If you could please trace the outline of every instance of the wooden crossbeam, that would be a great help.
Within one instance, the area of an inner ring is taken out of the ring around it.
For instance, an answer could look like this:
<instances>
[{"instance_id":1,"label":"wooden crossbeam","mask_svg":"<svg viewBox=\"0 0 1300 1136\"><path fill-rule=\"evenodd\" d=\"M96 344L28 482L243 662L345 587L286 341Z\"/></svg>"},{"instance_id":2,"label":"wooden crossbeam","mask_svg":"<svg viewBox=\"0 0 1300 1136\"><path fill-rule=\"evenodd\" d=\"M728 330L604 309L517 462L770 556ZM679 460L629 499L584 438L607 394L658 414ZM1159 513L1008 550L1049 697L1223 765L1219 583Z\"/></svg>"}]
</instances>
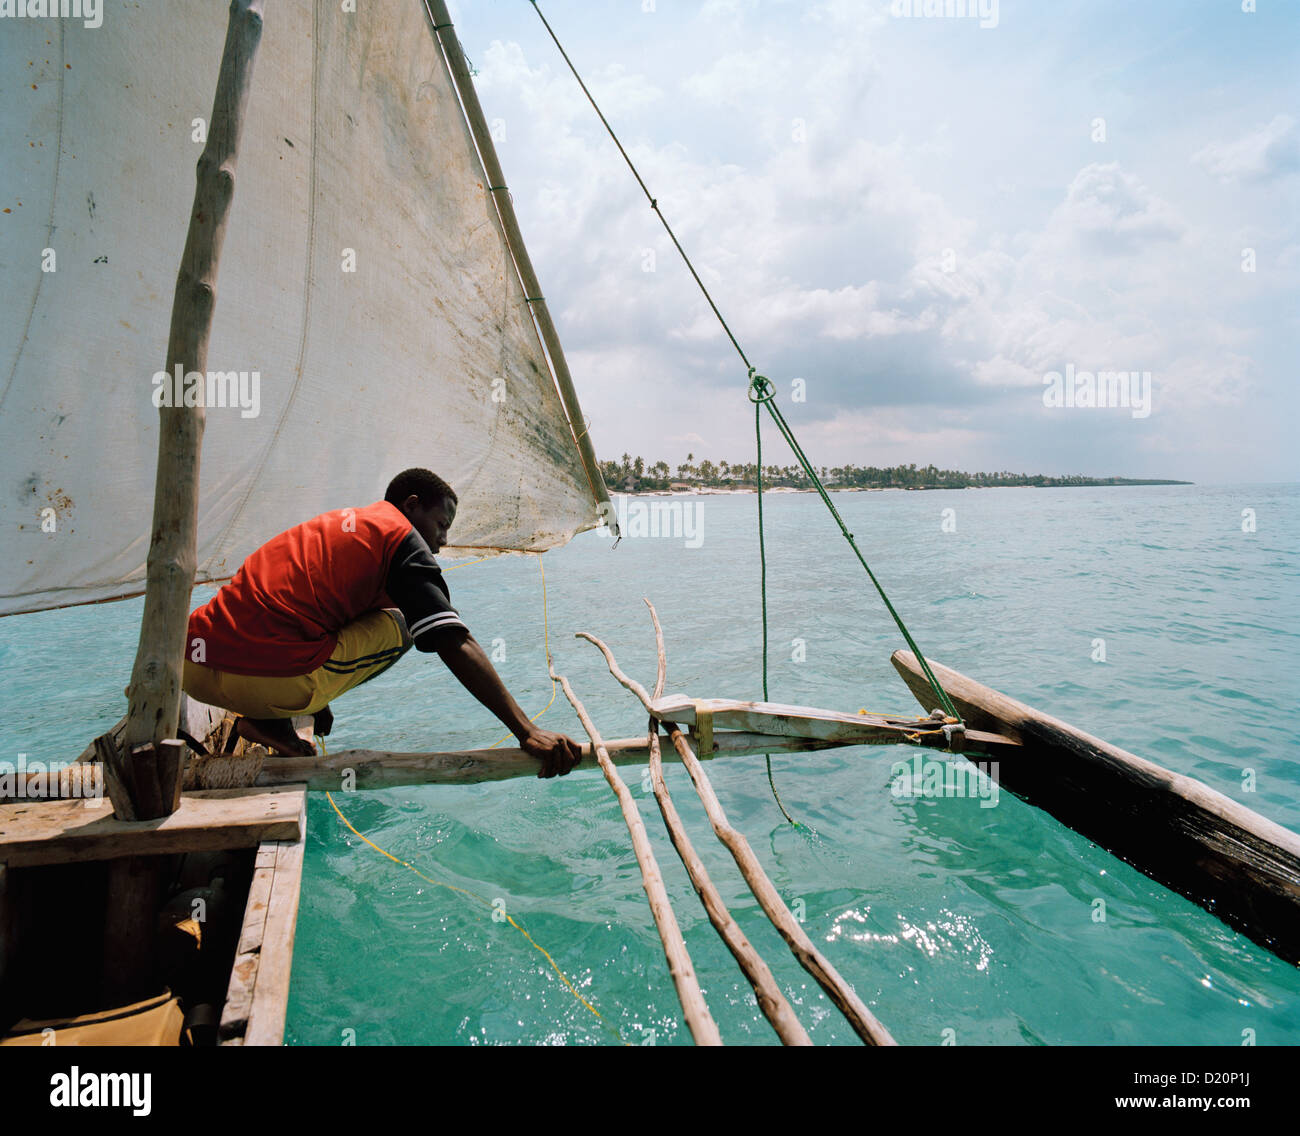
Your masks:
<instances>
[{"instance_id":1,"label":"wooden crossbeam","mask_svg":"<svg viewBox=\"0 0 1300 1136\"><path fill-rule=\"evenodd\" d=\"M312 791L337 791L343 788L372 789L421 784L471 784L538 775L539 761L519 748L503 748L420 753L355 750L337 751L327 755L267 758L257 779L258 786L303 783ZM717 734L713 756L754 754L828 748L841 743L734 731ZM646 737L611 740L604 745L615 766L644 765L650 760ZM580 745L583 757L576 769L598 768L596 754L589 744ZM665 753L665 761L680 761L674 753Z\"/></svg>"},{"instance_id":2,"label":"wooden crossbeam","mask_svg":"<svg viewBox=\"0 0 1300 1136\"><path fill-rule=\"evenodd\" d=\"M935 745L944 745L943 720L845 713L810 707L774 703L716 699L695 699L680 695L669 695L653 701L649 712L659 721L695 726L710 721L711 730L739 730L772 735L810 738L847 744L895 744L908 739L907 735L931 735Z\"/></svg>"},{"instance_id":3,"label":"wooden crossbeam","mask_svg":"<svg viewBox=\"0 0 1300 1136\"><path fill-rule=\"evenodd\" d=\"M153 856L256 846L264 840L299 840L306 827L306 788L302 784L280 787L198 791L183 794L177 812L155 820L132 822L117 820L109 799L32 801L0 805L0 862L12 867L117 859L130 856Z\"/></svg>"},{"instance_id":4,"label":"wooden crossbeam","mask_svg":"<svg viewBox=\"0 0 1300 1136\"><path fill-rule=\"evenodd\" d=\"M954 719L916 718L859 713L853 714L811 707L763 702L714 699L694 699L680 694L650 700L650 712L656 720L690 726L703 756L713 753L709 746L717 739L740 730L755 735L813 740L830 745L883 745L906 744L941 749L977 749L986 753L1017 744L1014 739L995 732L958 727Z\"/></svg>"}]
</instances>

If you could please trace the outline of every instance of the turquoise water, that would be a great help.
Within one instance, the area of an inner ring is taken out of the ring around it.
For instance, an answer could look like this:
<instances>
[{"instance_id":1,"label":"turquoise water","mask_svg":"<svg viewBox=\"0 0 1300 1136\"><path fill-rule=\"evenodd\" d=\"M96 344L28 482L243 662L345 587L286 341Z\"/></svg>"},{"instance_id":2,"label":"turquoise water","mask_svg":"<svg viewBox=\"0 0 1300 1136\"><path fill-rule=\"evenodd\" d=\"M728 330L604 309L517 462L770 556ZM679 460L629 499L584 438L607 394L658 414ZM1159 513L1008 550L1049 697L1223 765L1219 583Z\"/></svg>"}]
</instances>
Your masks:
<instances>
[{"instance_id":1,"label":"turquoise water","mask_svg":"<svg viewBox=\"0 0 1300 1136\"><path fill-rule=\"evenodd\" d=\"M719 797L814 940L902 1044L939 1044L950 1029L959 1044L1240 1044L1246 1029L1262 1044L1300 1043L1300 972L1039 811L1003 792L994 809L967 798L897 798L890 793L891 767L913 751L867 747L773 757L778 788L805 831L785 826L768 791L762 756L720 759L706 766ZM1183 487L838 494L835 500L915 637L931 657L1132 751L1199 779L1287 827L1300 831L1300 766L1291 730L1300 636L1298 486ZM616 801L597 770L563 778L336 795L358 830L432 879L499 901L602 1015L599 1020L566 989L542 955L489 909L385 859L346 830L323 795L313 794L287 1035L293 1044L689 1043ZM575 629L602 636L632 676L654 681L653 633L640 596L652 597L663 619L669 658L667 690L702 697L760 697L754 498L696 497L703 540L693 549L679 536L611 541L591 532L545 558L551 649L607 738L643 733L645 716ZM815 496L768 497L772 699L838 708L917 711L887 659L900 637ZM69 756L121 714L140 607L134 600L0 622L0 755ZM338 703L330 748L445 749L491 745L504 733L433 658L412 657ZM497 667L530 714L548 704L538 563L514 556L456 570L452 598L481 642L505 655ZM622 771L637 798L704 990L726 1042L773 1043L749 988L706 920L635 766ZM697 848L740 925L769 963L816 1042L854 1042L850 1030L763 918L709 827L683 769L669 765L667 781ZM581 730L561 694L540 722L579 737ZM1258 532L1241 532L1245 508L1256 510ZM1256 792L1243 792L1243 768L1255 770ZM955 510L956 532L940 528L947 508ZM1105 900L1106 922L1094 922L1095 900Z\"/></svg>"}]
</instances>

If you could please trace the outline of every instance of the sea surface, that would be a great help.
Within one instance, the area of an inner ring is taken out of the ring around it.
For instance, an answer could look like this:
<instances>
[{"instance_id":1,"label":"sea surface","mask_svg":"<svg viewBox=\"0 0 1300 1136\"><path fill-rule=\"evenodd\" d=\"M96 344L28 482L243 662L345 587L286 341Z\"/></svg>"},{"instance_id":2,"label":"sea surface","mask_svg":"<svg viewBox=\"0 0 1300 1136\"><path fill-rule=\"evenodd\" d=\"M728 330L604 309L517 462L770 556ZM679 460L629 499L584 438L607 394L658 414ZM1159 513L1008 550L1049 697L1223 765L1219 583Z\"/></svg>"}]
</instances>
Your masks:
<instances>
[{"instance_id":1,"label":"sea surface","mask_svg":"<svg viewBox=\"0 0 1300 1136\"><path fill-rule=\"evenodd\" d=\"M1019 798L899 796L897 766L918 751L890 746L772 756L776 786L799 828L785 823L768 788L763 756L721 758L705 765L719 798L814 941L900 1043L921 1045L1300 1044L1300 972ZM1295 739L1300 640L1300 486L1011 489L836 494L833 499L926 655L1087 731L1209 785L1277 822L1300 831L1300 758ZM351 833L325 794L312 794L287 1034L289 1044L689 1044L617 800L596 769L562 778L334 794L338 810L392 860ZM544 557L546 608L537 558L507 557L457 567L448 577L455 603L525 709L547 727L583 737L575 716L547 678L543 639L607 739L644 733L645 715L576 630L603 637L627 672L652 686L655 639L642 596L653 599L665 627L668 691L699 697L762 697L759 575L753 495L627 499L628 522L654 502L680 509L686 533L612 539L590 532ZM920 712L888 661L902 639L818 497L803 493L766 496L771 700L840 709ZM136 600L0 621L0 755L69 758L121 715L142 605ZM330 749L440 750L492 746L505 732L433 658L413 653L380 678L338 701ZM776 1038L693 893L637 766L621 770L637 799L706 997L726 1043L773 1044ZM855 1043L853 1032L774 932L711 831L683 768L668 765L668 786L712 878L817 1043Z\"/></svg>"}]
</instances>

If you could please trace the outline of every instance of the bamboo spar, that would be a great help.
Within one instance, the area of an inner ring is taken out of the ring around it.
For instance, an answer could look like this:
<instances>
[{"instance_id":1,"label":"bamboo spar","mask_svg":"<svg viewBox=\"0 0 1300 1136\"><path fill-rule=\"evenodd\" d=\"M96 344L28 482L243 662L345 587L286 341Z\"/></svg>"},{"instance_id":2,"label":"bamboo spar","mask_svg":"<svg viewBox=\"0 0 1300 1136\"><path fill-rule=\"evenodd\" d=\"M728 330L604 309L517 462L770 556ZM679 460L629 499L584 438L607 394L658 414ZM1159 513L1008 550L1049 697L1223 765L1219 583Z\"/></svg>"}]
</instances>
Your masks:
<instances>
[{"instance_id":1,"label":"bamboo spar","mask_svg":"<svg viewBox=\"0 0 1300 1136\"><path fill-rule=\"evenodd\" d=\"M731 915L689 839L669 794L664 777L657 722L651 719L649 738L649 766L654 794L671 839L712 924L737 962L754 991L760 1008L785 1045L809 1046L813 1043L779 988L772 973Z\"/></svg>"},{"instance_id":2,"label":"bamboo spar","mask_svg":"<svg viewBox=\"0 0 1300 1136\"><path fill-rule=\"evenodd\" d=\"M146 590L139 644L129 686L129 710L123 750L128 755L134 746L172 739L177 729L189 606L196 566L196 538L200 452L205 420L204 406L160 407L160 434ZM204 372L215 303L218 268L234 191L236 158L263 21L263 0L232 0L207 142L198 163L194 203L174 295L165 369Z\"/></svg>"},{"instance_id":3,"label":"bamboo spar","mask_svg":"<svg viewBox=\"0 0 1300 1136\"><path fill-rule=\"evenodd\" d=\"M847 983L817 949L792 915L741 833L732 827L699 762L679 727L673 723L662 723L669 731L671 739L697 790L717 837L729 851L756 898L801 965L815 978L865 1044L897 1045L887 1030L875 1017ZM642 686L623 673L606 644L588 633L581 632L576 636L590 641L601 650L613 676L651 710L653 701ZM665 656L662 635L655 607L646 600L656 627L657 645L660 656Z\"/></svg>"},{"instance_id":4,"label":"bamboo spar","mask_svg":"<svg viewBox=\"0 0 1300 1136\"><path fill-rule=\"evenodd\" d=\"M634 800L611 761L596 727L564 676L558 675L548 662L550 677L559 683L589 736L607 781L615 792L632 840L634 851L642 876L644 889L662 942L672 977L688 1026L697 1045L722 1045L718 1028L706 1005L672 908L642 820Z\"/></svg>"},{"instance_id":5,"label":"bamboo spar","mask_svg":"<svg viewBox=\"0 0 1300 1136\"><path fill-rule=\"evenodd\" d=\"M620 536L617 518L611 505L564 353L537 276L526 248L491 135L469 72L469 67L456 35L444 0L424 0L435 34L446 56L450 72L481 159L492 197L526 297L549 356L558 390L602 523L616 536Z\"/></svg>"},{"instance_id":6,"label":"bamboo spar","mask_svg":"<svg viewBox=\"0 0 1300 1136\"><path fill-rule=\"evenodd\" d=\"M785 1045L812 1045L811 1040L781 992L771 971L735 922L690 842L667 789L658 734L658 723L652 718L649 724L649 765L654 793L671 839L711 922L733 955L754 990L759 1006ZM666 677L666 662L661 629L656 618L655 623L658 657L654 701L662 695Z\"/></svg>"}]
</instances>

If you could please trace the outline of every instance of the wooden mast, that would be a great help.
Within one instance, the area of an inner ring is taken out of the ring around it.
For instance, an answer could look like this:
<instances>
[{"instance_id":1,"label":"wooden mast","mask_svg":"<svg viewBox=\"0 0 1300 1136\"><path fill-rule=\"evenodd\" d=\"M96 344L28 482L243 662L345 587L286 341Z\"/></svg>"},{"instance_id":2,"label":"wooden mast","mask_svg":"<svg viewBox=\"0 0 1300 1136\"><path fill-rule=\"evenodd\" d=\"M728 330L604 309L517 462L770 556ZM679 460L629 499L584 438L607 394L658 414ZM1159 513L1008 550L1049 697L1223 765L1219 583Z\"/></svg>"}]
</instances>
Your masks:
<instances>
[{"instance_id":1,"label":"wooden mast","mask_svg":"<svg viewBox=\"0 0 1300 1136\"><path fill-rule=\"evenodd\" d=\"M159 446L145 600L139 644L128 691L128 715L120 749L107 735L95 743L105 762L105 778L119 820L143 820L172 815L179 807L185 747L176 739L190 600L195 572L200 449L206 414L200 397L196 406L160 407ZM205 372L220 257L234 191L236 158L263 21L263 0L232 0L207 142L198 163L195 197L174 296L166 362L167 372ZM108 870L108 905L104 930L103 995L111 1003L139 997L152 980L161 856L151 855L111 859Z\"/></svg>"},{"instance_id":2,"label":"wooden mast","mask_svg":"<svg viewBox=\"0 0 1300 1136\"><path fill-rule=\"evenodd\" d=\"M135 763L154 757L146 748L176 736L190 601L196 567L196 540L200 453L206 413L201 405L161 407L158 457L145 600L138 650L130 682L123 765L130 774ZM205 372L220 258L235 187L236 158L263 21L263 0L232 0L226 37L207 141L198 163L194 204L174 295L166 363L167 372ZM175 812L180 782L174 777L175 787L160 816Z\"/></svg>"},{"instance_id":3,"label":"wooden mast","mask_svg":"<svg viewBox=\"0 0 1300 1136\"><path fill-rule=\"evenodd\" d=\"M582 463L604 523L615 535L619 535L618 523L612 508L562 347L535 271L527 251L490 132L444 0L425 0L426 9L448 62L450 72L483 164L485 176L527 299L551 362L558 389Z\"/></svg>"}]
</instances>

